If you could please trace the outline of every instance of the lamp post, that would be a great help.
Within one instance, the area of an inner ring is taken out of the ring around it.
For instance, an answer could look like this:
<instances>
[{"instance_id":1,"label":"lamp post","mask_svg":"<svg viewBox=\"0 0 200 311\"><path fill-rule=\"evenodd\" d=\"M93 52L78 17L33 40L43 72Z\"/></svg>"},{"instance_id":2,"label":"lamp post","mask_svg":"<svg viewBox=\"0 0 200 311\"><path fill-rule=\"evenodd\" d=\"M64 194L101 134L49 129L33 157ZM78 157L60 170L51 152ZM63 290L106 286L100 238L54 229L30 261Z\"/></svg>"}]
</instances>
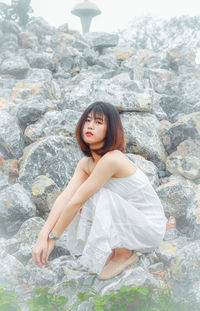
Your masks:
<instances>
[{"instance_id":1,"label":"lamp post","mask_svg":"<svg viewBox=\"0 0 200 311\"><path fill-rule=\"evenodd\" d=\"M81 19L82 29L83 34L89 31L92 19L94 17L100 14L101 14L101 12L97 6L97 5L87 0L84 0L84 1L78 4L72 9L71 13L77 16Z\"/></svg>"}]
</instances>

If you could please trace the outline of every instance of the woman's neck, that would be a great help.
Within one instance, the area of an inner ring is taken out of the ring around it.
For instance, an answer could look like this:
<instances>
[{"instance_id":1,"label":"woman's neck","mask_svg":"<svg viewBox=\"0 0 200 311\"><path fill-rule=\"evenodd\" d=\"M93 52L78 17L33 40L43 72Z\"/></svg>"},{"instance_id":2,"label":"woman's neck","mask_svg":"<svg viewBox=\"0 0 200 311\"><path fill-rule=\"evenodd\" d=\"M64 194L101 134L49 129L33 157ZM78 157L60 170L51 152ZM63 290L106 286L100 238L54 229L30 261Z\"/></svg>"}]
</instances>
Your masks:
<instances>
[{"instance_id":1,"label":"woman's neck","mask_svg":"<svg viewBox=\"0 0 200 311\"><path fill-rule=\"evenodd\" d=\"M99 155L93 151L91 151L92 158L95 163L97 163L99 161L102 156L100 155Z\"/></svg>"}]
</instances>

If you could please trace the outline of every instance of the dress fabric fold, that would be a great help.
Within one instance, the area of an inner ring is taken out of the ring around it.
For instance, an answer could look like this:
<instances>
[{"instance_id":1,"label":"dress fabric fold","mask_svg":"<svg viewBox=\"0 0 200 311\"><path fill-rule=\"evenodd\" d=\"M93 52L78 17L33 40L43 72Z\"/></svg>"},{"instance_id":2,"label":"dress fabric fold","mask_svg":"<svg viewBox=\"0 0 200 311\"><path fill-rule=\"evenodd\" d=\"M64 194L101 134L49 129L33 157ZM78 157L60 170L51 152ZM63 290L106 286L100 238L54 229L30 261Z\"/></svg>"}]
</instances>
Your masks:
<instances>
[{"instance_id":1,"label":"dress fabric fold","mask_svg":"<svg viewBox=\"0 0 200 311\"><path fill-rule=\"evenodd\" d=\"M163 239L166 229L167 218L165 216L162 204L157 194L151 184L147 176L138 167L136 171L132 176L120 178L111 178L95 193L82 205L82 212L78 212L66 230L67 238L67 248L70 252L72 256L80 256L80 262L86 269L90 269L96 273L100 273L103 268L108 257L114 248L125 248L142 252L148 252L158 247Z\"/></svg>"}]
</instances>

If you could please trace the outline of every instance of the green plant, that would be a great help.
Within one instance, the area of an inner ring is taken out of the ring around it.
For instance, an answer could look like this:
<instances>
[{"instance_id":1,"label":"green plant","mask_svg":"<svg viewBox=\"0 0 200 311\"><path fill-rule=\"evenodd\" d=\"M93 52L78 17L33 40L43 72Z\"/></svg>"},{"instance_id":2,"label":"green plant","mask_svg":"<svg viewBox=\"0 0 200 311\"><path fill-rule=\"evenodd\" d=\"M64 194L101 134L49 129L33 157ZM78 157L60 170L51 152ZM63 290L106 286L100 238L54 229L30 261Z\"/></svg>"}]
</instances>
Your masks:
<instances>
[{"instance_id":1,"label":"green plant","mask_svg":"<svg viewBox=\"0 0 200 311\"><path fill-rule=\"evenodd\" d=\"M67 308L68 311L75 310L76 307L84 301L92 301L94 311L109 311L113 310L122 311L187 311L185 307L182 302L174 303L172 301L170 289L148 289L144 287L134 286L122 286L119 291L115 292L113 291L106 295L102 296L98 295L94 290L90 291L82 292L78 292L77 296L78 300L74 304Z\"/></svg>"},{"instance_id":2,"label":"green plant","mask_svg":"<svg viewBox=\"0 0 200 311\"><path fill-rule=\"evenodd\" d=\"M28 299L26 303L29 309L29 311L63 311L66 309L62 306L69 300L66 297L57 295L50 291L51 288L48 286L44 287L36 287L35 291L32 294L32 298Z\"/></svg>"},{"instance_id":3,"label":"green plant","mask_svg":"<svg viewBox=\"0 0 200 311\"><path fill-rule=\"evenodd\" d=\"M31 0L11 0L11 5L10 5L0 2L0 16L5 19L15 21L20 24L18 25L25 26L31 19L29 15L29 14L34 12L30 4L31 2Z\"/></svg>"},{"instance_id":4,"label":"green plant","mask_svg":"<svg viewBox=\"0 0 200 311\"><path fill-rule=\"evenodd\" d=\"M0 285L0 311L21 311L21 309L18 303L18 296L15 291L11 290L12 289L7 289L7 287L2 285L1 287Z\"/></svg>"}]
</instances>

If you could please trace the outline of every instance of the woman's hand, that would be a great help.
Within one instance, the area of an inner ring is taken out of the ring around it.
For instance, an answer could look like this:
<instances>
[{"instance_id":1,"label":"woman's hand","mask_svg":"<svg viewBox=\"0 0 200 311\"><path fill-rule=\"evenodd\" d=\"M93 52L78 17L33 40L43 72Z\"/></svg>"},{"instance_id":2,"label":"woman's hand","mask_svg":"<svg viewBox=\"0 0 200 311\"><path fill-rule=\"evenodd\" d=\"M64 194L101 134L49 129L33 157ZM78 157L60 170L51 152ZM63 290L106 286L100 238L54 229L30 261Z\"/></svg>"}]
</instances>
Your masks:
<instances>
[{"instance_id":1,"label":"woman's hand","mask_svg":"<svg viewBox=\"0 0 200 311\"><path fill-rule=\"evenodd\" d=\"M42 268L43 268L43 265L48 264L49 264L48 259L49 256L54 247L55 243L55 241L51 239L43 237L38 237L38 239L36 243L33 248L32 253L32 257L35 264Z\"/></svg>"}]
</instances>

